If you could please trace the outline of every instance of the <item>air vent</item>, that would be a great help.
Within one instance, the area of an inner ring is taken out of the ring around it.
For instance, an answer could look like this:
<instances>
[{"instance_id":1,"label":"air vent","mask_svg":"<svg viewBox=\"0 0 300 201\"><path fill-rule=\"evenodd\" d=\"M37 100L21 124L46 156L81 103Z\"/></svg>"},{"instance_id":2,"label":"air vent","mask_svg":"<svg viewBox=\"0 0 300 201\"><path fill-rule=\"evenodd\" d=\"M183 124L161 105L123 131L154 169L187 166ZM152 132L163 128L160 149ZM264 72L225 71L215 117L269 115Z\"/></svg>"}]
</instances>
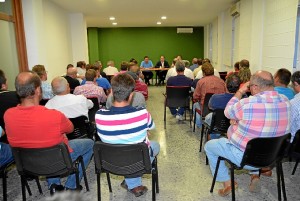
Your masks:
<instances>
[{"instance_id":1,"label":"air vent","mask_svg":"<svg viewBox=\"0 0 300 201\"><path fill-rule=\"evenodd\" d=\"M193 33L193 28L177 28L177 33Z\"/></svg>"}]
</instances>

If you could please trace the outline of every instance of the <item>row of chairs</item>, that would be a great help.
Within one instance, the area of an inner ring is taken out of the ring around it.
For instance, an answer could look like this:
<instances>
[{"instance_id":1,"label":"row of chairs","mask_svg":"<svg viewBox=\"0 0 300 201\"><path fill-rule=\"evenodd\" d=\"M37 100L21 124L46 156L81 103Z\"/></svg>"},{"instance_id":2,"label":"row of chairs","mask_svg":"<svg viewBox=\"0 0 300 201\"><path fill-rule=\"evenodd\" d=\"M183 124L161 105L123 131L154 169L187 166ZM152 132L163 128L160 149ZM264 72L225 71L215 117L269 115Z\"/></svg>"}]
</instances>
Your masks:
<instances>
[{"instance_id":1,"label":"row of chairs","mask_svg":"<svg viewBox=\"0 0 300 201\"><path fill-rule=\"evenodd\" d=\"M159 193L157 159L156 157L151 164L150 159L148 145L142 143L131 145L123 145L107 144L99 141L94 144L94 154L95 170L97 177L97 196L99 201L101 200L101 188L100 177L101 173L105 173L107 177L109 191L112 192L112 189L109 174L112 174L129 177L136 177L141 176L144 174L152 174L152 200L156 200L156 193ZM76 160L72 162L67 146L63 143L62 143L55 146L47 148L29 148L21 148L13 147L12 149L17 170L21 178L22 196L22 200L26 201L26 195L25 186L27 189L30 196L31 194L26 178L31 177L37 178L41 176L48 177L57 177L66 176L72 174L76 174L76 185L79 190L79 165L81 166L86 190L89 191L89 187L82 158L80 155ZM7 201L7 187L6 183L7 171L7 167L11 166L14 163L12 162L4 167L1 167L0 172L3 179L3 195L4 201ZM42 191L39 183L37 179L39 191L42 195Z\"/></svg>"}]
</instances>

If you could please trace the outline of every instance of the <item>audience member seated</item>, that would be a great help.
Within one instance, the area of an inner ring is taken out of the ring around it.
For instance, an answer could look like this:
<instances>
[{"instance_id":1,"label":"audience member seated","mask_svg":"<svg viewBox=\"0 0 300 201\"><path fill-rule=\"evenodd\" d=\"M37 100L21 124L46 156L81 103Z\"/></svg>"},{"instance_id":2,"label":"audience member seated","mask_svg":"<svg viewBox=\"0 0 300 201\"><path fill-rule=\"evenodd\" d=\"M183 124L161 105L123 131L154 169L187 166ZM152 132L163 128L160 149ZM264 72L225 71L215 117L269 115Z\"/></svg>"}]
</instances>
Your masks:
<instances>
[{"instance_id":1,"label":"audience member seated","mask_svg":"<svg viewBox=\"0 0 300 201\"><path fill-rule=\"evenodd\" d=\"M4 117L4 113L5 113L7 109L17 106L20 102L19 97L18 97L16 92L14 91L8 91L7 78L6 80L5 73L0 69L0 108L0 126L4 129L5 129L5 125L3 117Z\"/></svg>"},{"instance_id":2,"label":"audience member seated","mask_svg":"<svg viewBox=\"0 0 300 201\"><path fill-rule=\"evenodd\" d=\"M77 64L77 78L81 84L82 81L85 77L86 69L86 65L85 61L78 61Z\"/></svg>"},{"instance_id":3,"label":"audience member seated","mask_svg":"<svg viewBox=\"0 0 300 201\"><path fill-rule=\"evenodd\" d=\"M206 154L208 158L211 171L213 175L216 168L216 164L219 156L223 157L228 159L237 165L240 165L248 141L254 138L282 136L290 132L290 104L288 99L274 90L274 82L271 73L264 71L258 71L251 77L250 82L245 83L235 94L233 98L228 103L225 109L225 116L230 119L231 125L226 133L228 138L222 138L208 141L205 145ZM230 177L228 173L228 169L224 161L221 160L216 180L223 183L223 188L218 191L219 196L225 196L231 193L231 188L238 188L237 187L237 183L232 187ZM259 173L258 169L249 166L245 168L251 171L251 181L249 187L250 192L256 191L260 181ZM248 85L252 94L249 98L240 99L248 90Z\"/></svg>"},{"instance_id":4,"label":"audience member seated","mask_svg":"<svg viewBox=\"0 0 300 201\"><path fill-rule=\"evenodd\" d=\"M194 75L192 71L189 69L190 65L190 62L187 60L181 60L184 62L185 68L184 72L186 77L187 77L193 80L194 79Z\"/></svg>"},{"instance_id":5,"label":"audience member seated","mask_svg":"<svg viewBox=\"0 0 300 201\"><path fill-rule=\"evenodd\" d=\"M211 110L220 109L225 109L226 106L230 99L232 98L239 88L240 84L240 79L237 75L233 74L232 74L228 76L225 82L226 86L228 92L227 92L220 94L214 94L210 99L208 106ZM212 113L209 113L205 118L205 122L209 125L211 125L212 115ZM221 135L216 134L216 135L211 134L210 137L210 139L214 139L219 137Z\"/></svg>"},{"instance_id":6,"label":"audience member seated","mask_svg":"<svg viewBox=\"0 0 300 201\"><path fill-rule=\"evenodd\" d=\"M194 109L196 108L201 109L203 105L204 101L205 94L208 93L220 94L226 92L226 88L225 83L222 79L214 75L214 67L208 62L206 62L202 64L202 70L204 77L198 81L195 91L194 90L193 98L195 102L193 107ZM197 112L196 117L196 125L201 128L202 124L201 119L199 114Z\"/></svg>"},{"instance_id":7,"label":"audience member seated","mask_svg":"<svg viewBox=\"0 0 300 201\"><path fill-rule=\"evenodd\" d=\"M157 62L155 66L155 68L168 68L170 67L168 61L166 61L164 56L161 56L160 59L161 60ZM158 83L159 85L164 83L165 78L167 73L167 70L164 70L160 71L156 71L156 77L157 75L159 79L159 83Z\"/></svg>"},{"instance_id":8,"label":"audience member seated","mask_svg":"<svg viewBox=\"0 0 300 201\"><path fill-rule=\"evenodd\" d=\"M128 70L129 71L136 73L138 76L140 81L143 82L144 78L144 76L142 72L140 71L140 67L138 65L137 61L133 60L135 61L129 63Z\"/></svg>"},{"instance_id":9,"label":"audience member seated","mask_svg":"<svg viewBox=\"0 0 300 201\"><path fill-rule=\"evenodd\" d=\"M239 70L239 66L240 68L239 64L240 62L239 61L235 63L234 66L234 71L232 71L227 74L226 78L226 80L228 76L229 78L229 75L234 74L238 74Z\"/></svg>"},{"instance_id":10,"label":"audience member seated","mask_svg":"<svg viewBox=\"0 0 300 201\"><path fill-rule=\"evenodd\" d=\"M197 58L193 58L192 63L192 65L188 68L192 71L193 71L200 66L198 64L198 59Z\"/></svg>"},{"instance_id":11,"label":"audience member seated","mask_svg":"<svg viewBox=\"0 0 300 201\"><path fill-rule=\"evenodd\" d=\"M288 70L284 68L278 69L274 76L274 83L275 85L274 90L281 94L285 95L289 100L293 99L295 94L293 90L290 88L288 86L290 82L291 78L291 72Z\"/></svg>"},{"instance_id":12,"label":"audience member seated","mask_svg":"<svg viewBox=\"0 0 300 201\"><path fill-rule=\"evenodd\" d=\"M291 120L290 118L291 126L291 133L292 137L291 141L293 141L294 138L296 133L300 128L300 89L300 71L295 71L297 72L294 72L291 78L293 88L296 94L293 99L290 100L291 106Z\"/></svg>"},{"instance_id":13,"label":"audience member seated","mask_svg":"<svg viewBox=\"0 0 300 201\"><path fill-rule=\"evenodd\" d=\"M145 60L141 62L140 68L142 69L145 68L143 69L152 68L153 66L153 64L151 60L150 61L148 56L145 56L144 59ZM145 82L147 85L151 85L150 84L149 80L153 78L153 73L149 70L143 70L142 72L144 76L145 80Z\"/></svg>"},{"instance_id":14,"label":"audience member seated","mask_svg":"<svg viewBox=\"0 0 300 201\"><path fill-rule=\"evenodd\" d=\"M138 109L142 108L146 108L146 101L142 93L134 91L133 94L132 101L131 99L130 105L133 107ZM108 95L106 103L106 108L109 109L113 106L114 98L113 100L113 95L111 94L109 95Z\"/></svg>"},{"instance_id":15,"label":"audience member seated","mask_svg":"<svg viewBox=\"0 0 300 201\"><path fill-rule=\"evenodd\" d=\"M35 65L32 69L32 71L36 73L40 78L42 82L41 89L42 87L42 99L49 99L53 97L54 96L52 91L51 86L49 82L47 82L47 71L45 69L44 65Z\"/></svg>"},{"instance_id":16,"label":"audience member seated","mask_svg":"<svg viewBox=\"0 0 300 201\"><path fill-rule=\"evenodd\" d=\"M98 99L99 104L102 103L106 102L107 97L102 87L99 87L96 83L96 71L92 69L88 69L85 75L86 81L87 82L83 85L76 87L74 91L74 95L83 95L86 97L97 97Z\"/></svg>"},{"instance_id":17,"label":"audience member seated","mask_svg":"<svg viewBox=\"0 0 300 201\"><path fill-rule=\"evenodd\" d=\"M4 117L6 125L6 132L9 143L12 147L31 148L43 148L50 147L63 142L68 146L70 153L71 159L74 160L81 155L83 159L86 169L93 153L93 141L89 139L77 139L69 141L68 140L65 135L73 131L73 126L70 120L65 115L60 112L55 110L51 110L39 105L40 98L42 93L41 88L41 80L36 74L29 72L22 72L17 76L15 84L17 93L21 99L21 104L16 107L8 109ZM64 186L61 185L60 178L47 178L48 185L49 189L52 189L56 191L64 190ZM76 190L75 174L69 175L65 184L66 189L72 190ZM82 178L83 174L81 168L79 168L79 177ZM64 79L67 84L67 82L64 78L60 77L58 79Z\"/></svg>"},{"instance_id":18,"label":"audience member seated","mask_svg":"<svg viewBox=\"0 0 300 201\"><path fill-rule=\"evenodd\" d=\"M92 69L95 70L96 74L96 82L98 86L103 88L103 89L107 95L111 93L111 86L109 82L106 78L102 77L100 73L99 67L95 66L97 65L93 65L88 69ZM84 85L86 83L86 79L84 79L81 84L82 85Z\"/></svg>"},{"instance_id":19,"label":"audience member seated","mask_svg":"<svg viewBox=\"0 0 300 201\"><path fill-rule=\"evenodd\" d=\"M184 61L177 61L175 65L176 67L177 76L170 77L167 82L167 87L170 86L186 86L191 87L193 80L189 78L184 75L185 66L183 62ZM179 120L183 120L183 116L185 109L184 107L175 108L173 107L169 107L171 114Z\"/></svg>"},{"instance_id":20,"label":"audience member seated","mask_svg":"<svg viewBox=\"0 0 300 201\"><path fill-rule=\"evenodd\" d=\"M198 66L195 70L194 68L194 71L193 71L195 79L197 79L197 75L200 70L201 72L202 66L202 64L206 62L206 61L210 59L203 59L203 61L200 57L197 62Z\"/></svg>"},{"instance_id":21,"label":"audience member seated","mask_svg":"<svg viewBox=\"0 0 300 201\"><path fill-rule=\"evenodd\" d=\"M71 64L69 64L67 68L67 72L66 76L63 77L67 80L68 84L69 82L70 92L73 93L74 89L78 86L80 86L80 82L76 79L77 77L77 68L76 68Z\"/></svg>"},{"instance_id":22,"label":"audience member seated","mask_svg":"<svg viewBox=\"0 0 300 201\"><path fill-rule=\"evenodd\" d=\"M134 89L135 82L130 75L125 73L114 76L111 83L112 85L112 91L114 100L113 105L110 109L100 109L96 114L96 123L98 135L103 142L115 144L132 144L144 142L149 146L150 157L151 163L155 157L159 152L160 148L158 142L149 141L148 136L148 130L154 129L155 125L150 114L145 108L137 109L131 106L130 105ZM147 187L142 185L142 181L141 176L137 178L126 178L121 184L121 186L132 193L137 197L142 195L147 192Z\"/></svg>"},{"instance_id":23,"label":"audience member seated","mask_svg":"<svg viewBox=\"0 0 300 201\"><path fill-rule=\"evenodd\" d=\"M70 90L69 85L65 78L61 77L57 77L52 80L51 86L55 95L55 96L46 103L45 107L49 109L54 109L59 111L64 114L67 118L75 118L80 116L84 116L88 117L88 111L94 106L93 102L82 95L78 95L70 94Z\"/></svg>"},{"instance_id":24,"label":"audience member seated","mask_svg":"<svg viewBox=\"0 0 300 201\"><path fill-rule=\"evenodd\" d=\"M166 81L171 77L176 76L177 74L176 70L175 65L177 61L182 61L184 60L180 60L174 59L172 63L172 65L173 67L168 70L166 77ZM185 76L191 78L189 79L194 79L194 75L193 74L189 68L185 68L184 70L184 74ZM185 65L189 67L189 63L185 62L187 63L184 63Z\"/></svg>"},{"instance_id":25,"label":"audience member seated","mask_svg":"<svg viewBox=\"0 0 300 201\"><path fill-rule=\"evenodd\" d=\"M102 71L101 72L102 66L102 65L101 61L96 61L94 64L94 66L96 66L100 73L100 77L108 79L107 78L106 73Z\"/></svg>"},{"instance_id":26,"label":"audience member seated","mask_svg":"<svg viewBox=\"0 0 300 201\"><path fill-rule=\"evenodd\" d=\"M238 76L239 76L241 80L241 84L240 87L242 87L244 83L248 82L249 81L251 77L251 73L249 61L244 59L242 60L241 60L239 64L240 68L239 69Z\"/></svg>"},{"instance_id":27,"label":"audience member seated","mask_svg":"<svg viewBox=\"0 0 300 201\"><path fill-rule=\"evenodd\" d=\"M121 74L127 72L129 64L127 61L122 61L120 67L120 72L113 74L116 75Z\"/></svg>"},{"instance_id":28,"label":"audience member seated","mask_svg":"<svg viewBox=\"0 0 300 201\"><path fill-rule=\"evenodd\" d=\"M143 82L139 80L139 78L136 73L130 71L126 73L129 74L135 81L135 86L134 91L136 92L140 92L142 95L143 93L143 95L146 101L148 98L148 86Z\"/></svg>"},{"instance_id":29,"label":"audience member seated","mask_svg":"<svg viewBox=\"0 0 300 201\"><path fill-rule=\"evenodd\" d=\"M13 161L13 157L11 149L9 145L4 143L0 142L0 166L1 168L4 164L5 165L10 162ZM3 137L1 136L5 135L5 133L1 126L0 127L0 137Z\"/></svg>"},{"instance_id":30,"label":"audience member seated","mask_svg":"<svg viewBox=\"0 0 300 201\"><path fill-rule=\"evenodd\" d=\"M114 61L109 61L107 62L107 66L108 67L104 68L103 72L106 73L107 76L112 76L116 74L117 72L118 74L118 70L115 66Z\"/></svg>"},{"instance_id":31,"label":"audience member seated","mask_svg":"<svg viewBox=\"0 0 300 201\"><path fill-rule=\"evenodd\" d=\"M197 79L201 79L203 77L203 73L201 69L197 72L195 79L196 78ZM215 76L220 78L219 72L214 68L214 74ZM211 63L209 59L205 58L207 59L202 60L202 64L207 63L205 62ZM196 73L194 70L194 75ZM198 70L197 68L196 70Z\"/></svg>"}]
</instances>

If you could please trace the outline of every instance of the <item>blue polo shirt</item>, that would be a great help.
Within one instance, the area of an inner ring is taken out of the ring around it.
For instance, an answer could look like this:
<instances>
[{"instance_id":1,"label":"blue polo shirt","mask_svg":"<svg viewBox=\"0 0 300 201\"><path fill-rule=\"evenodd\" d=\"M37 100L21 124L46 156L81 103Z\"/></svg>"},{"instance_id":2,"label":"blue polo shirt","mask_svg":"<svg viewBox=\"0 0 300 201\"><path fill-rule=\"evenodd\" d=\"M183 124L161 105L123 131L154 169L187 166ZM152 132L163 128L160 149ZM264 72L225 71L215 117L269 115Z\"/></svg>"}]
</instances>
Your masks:
<instances>
[{"instance_id":1,"label":"blue polo shirt","mask_svg":"<svg viewBox=\"0 0 300 201\"><path fill-rule=\"evenodd\" d=\"M208 103L209 108L214 109L212 110L217 109L225 109L226 106L229 101L234 95L235 94L228 93L224 93L222 94L216 94L212 95L212 96L209 101L209 105Z\"/></svg>"},{"instance_id":2,"label":"blue polo shirt","mask_svg":"<svg viewBox=\"0 0 300 201\"><path fill-rule=\"evenodd\" d=\"M148 68L154 67L153 66L153 64L151 60L149 60L148 63L144 63L146 62L144 61L141 62L141 67Z\"/></svg>"},{"instance_id":3,"label":"blue polo shirt","mask_svg":"<svg viewBox=\"0 0 300 201\"><path fill-rule=\"evenodd\" d=\"M279 94L283 94L284 95L290 100L294 98L295 94L293 90L289 88L283 87L274 87L274 90L278 92Z\"/></svg>"},{"instance_id":4,"label":"blue polo shirt","mask_svg":"<svg viewBox=\"0 0 300 201\"><path fill-rule=\"evenodd\" d=\"M167 86L191 86L193 81L193 80L189 78L184 75L178 75L176 76L170 77L167 81Z\"/></svg>"},{"instance_id":5,"label":"blue polo shirt","mask_svg":"<svg viewBox=\"0 0 300 201\"><path fill-rule=\"evenodd\" d=\"M102 87L104 90L110 89L111 87L111 85L110 84L106 78L97 78L96 81L98 86ZM86 82L86 80L84 79L81 84L82 85L84 85Z\"/></svg>"}]
</instances>

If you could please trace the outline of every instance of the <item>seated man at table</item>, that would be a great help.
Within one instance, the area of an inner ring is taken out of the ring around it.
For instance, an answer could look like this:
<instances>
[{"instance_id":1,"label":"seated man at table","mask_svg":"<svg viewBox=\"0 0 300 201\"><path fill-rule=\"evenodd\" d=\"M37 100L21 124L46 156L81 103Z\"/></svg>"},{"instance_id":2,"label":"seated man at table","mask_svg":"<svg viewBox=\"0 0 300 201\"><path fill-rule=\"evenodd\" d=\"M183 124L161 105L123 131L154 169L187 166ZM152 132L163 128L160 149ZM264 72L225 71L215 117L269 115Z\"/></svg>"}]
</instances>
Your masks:
<instances>
[{"instance_id":1,"label":"seated man at table","mask_svg":"<svg viewBox=\"0 0 300 201\"><path fill-rule=\"evenodd\" d=\"M161 60L157 62L155 66L155 68L168 68L170 67L168 62L166 61L164 56L161 56L160 59ZM160 71L156 71L156 77L157 75L159 79L159 83L158 83L159 85L164 83L165 78L167 73L167 70L164 70Z\"/></svg>"},{"instance_id":2,"label":"seated man at table","mask_svg":"<svg viewBox=\"0 0 300 201\"><path fill-rule=\"evenodd\" d=\"M193 80L189 78L184 75L185 67L185 65L183 61L177 61L175 65L177 76L170 77L167 82L167 87L170 86L186 86L191 87L192 82ZM172 115L176 117L179 121L183 120L183 116L185 109L184 107L176 108L171 107L169 108Z\"/></svg>"},{"instance_id":3,"label":"seated man at table","mask_svg":"<svg viewBox=\"0 0 300 201\"><path fill-rule=\"evenodd\" d=\"M228 103L225 109L225 116L232 121L230 121L231 125L226 133L228 138L222 138L208 141L205 145L205 150L208 158L211 171L214 175L218 158L220 156L228 159L236 165L240 165L242 159L248 142L252 139L256 138L282 136L290 132L290 112L291 106L289 101L286 96L280 94L276 91L274 91L274 82L272 74L266 71L258 71L253 75L251 77L250 82L245 83L235 94ZM231 185L230 177L228 173L228 169L223 159L220 163L219 169L216 180L223 183L223 188L218 191L219 196L225 196L231 193L231 188L235 188L237 188L237 184L233 187ZM248 191L253 192L257 190L260 180L258 169L251 167L245 167L251 171L251 180ZM250 89L252 96L242 99L242 96Z\"/></svg>"},{"instance_id":4,"label":"seated man at table","mask_svg":"<svg viewBox=\"0 0 300 201\"><path fill-rule=\"evenodd\" d=\"M51 147L60 143L65 143L69 150L72 161L73 160L82 155L86 169L93 153L93 141L89 139L77 139L68 141L66 134L73 132L73 126L70 120L65 115L58 111L45 108L44 106L40 106L39 103L42 94L41 89L41 80L35 73L29 72L22 72L16 77L15 85L17 93L21 99L21 104L16 107L8 109L4 116L7 136L9 143L12 147L31 148L42 148ZM50 191L53 192L61 190L64 190L64 186L61 185L60 178L48 178L47 180ZM83 188L76 189L75 174L68 176L65 186L67 190L80 190ZM79 177L82 178L83 174L80 166L79 169Z\"/></svg>"},{"instance_id":5,"label":"seated man at table","mask_svg":"<svg viewBox=\"0 0 300 201\"><path fill-rule=\"evenodd\" d=\"M134 144L144 142L148 145L150 153L150 160L153 161L155 157L159 152L160 148L158 143L153 141L149 141L148 136L148 130L154 129L155 125L149 112L145 108L137 109L129 105L131 101L134 88L135 82L130 75L125 73L115 76L112 80L112 91L114 100L113 105L110 109L101 109L97 112L95 117L98 135L103 142L115 144ZM132 193L137 197L142 195L147 192L147 187L142 185L142 180L140 176L136 178L126 178L121 184L121 186Z\"/></svg>"},{"instance_id":6,"label":"seated man at table","mask_svg":"<svg viewBox=\"0 0 300 201\"><path fill-rule=\"evenodd\" d=\"M148 56L145 56L144 59L144 61L142 61L140 66L142 70L143 69L152 68L153 66L153 64L151 60L150 61ZM149 80L152 79L153 75L153 73L149 70L143 70L142 72L144 76L145 80L145 82L147 85L151 85L150 84Z\"/></svg>"}]
</instances>

